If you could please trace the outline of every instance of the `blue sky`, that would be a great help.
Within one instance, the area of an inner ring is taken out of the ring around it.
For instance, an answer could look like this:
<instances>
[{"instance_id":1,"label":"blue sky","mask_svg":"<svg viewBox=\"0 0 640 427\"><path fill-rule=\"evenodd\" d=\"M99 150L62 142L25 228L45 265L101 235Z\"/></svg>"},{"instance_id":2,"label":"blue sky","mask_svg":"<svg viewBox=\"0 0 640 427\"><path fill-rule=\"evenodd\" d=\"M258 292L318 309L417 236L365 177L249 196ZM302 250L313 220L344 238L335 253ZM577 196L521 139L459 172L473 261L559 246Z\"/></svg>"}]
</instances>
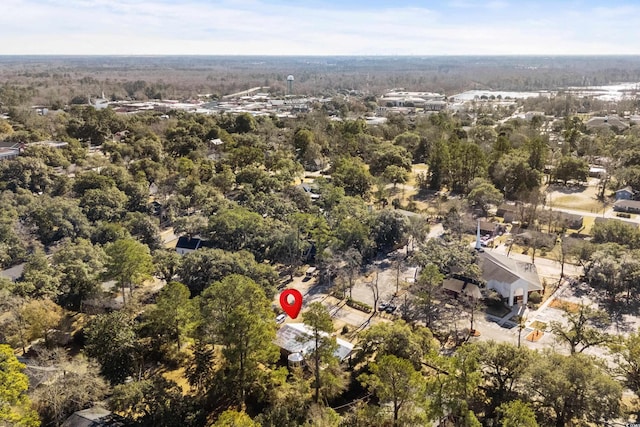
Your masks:
<instances>
[{"instance_id":1,"label":"blue sky","mask_svg":"<svg viewBox=\"0 0 640 427\"><path fill-rule=\"evenodd\" d=\"M82 54L159 55L163 54L240 55L427 55L640 54L640 1L544 0L449 0L429 1L407 0L386 1L380 0L301 0L297 1L271 0L0 0L0 54Z\"/></svg>"}]
</instances>

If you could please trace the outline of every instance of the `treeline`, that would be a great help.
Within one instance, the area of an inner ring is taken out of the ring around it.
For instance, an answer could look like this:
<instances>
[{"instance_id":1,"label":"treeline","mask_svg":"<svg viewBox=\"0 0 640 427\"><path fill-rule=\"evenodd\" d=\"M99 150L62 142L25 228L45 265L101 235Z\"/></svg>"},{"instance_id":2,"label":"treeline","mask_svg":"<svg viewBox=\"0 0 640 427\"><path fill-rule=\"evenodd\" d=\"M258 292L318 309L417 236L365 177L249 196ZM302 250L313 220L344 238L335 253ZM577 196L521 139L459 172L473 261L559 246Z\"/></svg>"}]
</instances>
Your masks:
<instances>
[{"instance_id":1,"label":"treeline","mask_svg":"<svg viewBox=\"0 0 640 427\"><path fill-rule=\"evenodd\" d=\"M334 95L339 90L355 90L366 96L378 96L393 87L403 87L409 90L430 91L451 95L470 89L515 90L562 90L572 86L602 85L611 83L640 81L637 57L428 57L190 57L168 57L153 58L119 57L0 57L0 77L9 82L3 91L28 90L28 98L6 94L0 100L5 106L43 104L54 108L69 104L75 98L100 95L103 91L109 99L190 99L199 94L212 94L217 97L256 86L268 86L273 93L284 95L286 90L286 75L295 75L295 93L309 95Z\"/></svg>"}]
</instances>

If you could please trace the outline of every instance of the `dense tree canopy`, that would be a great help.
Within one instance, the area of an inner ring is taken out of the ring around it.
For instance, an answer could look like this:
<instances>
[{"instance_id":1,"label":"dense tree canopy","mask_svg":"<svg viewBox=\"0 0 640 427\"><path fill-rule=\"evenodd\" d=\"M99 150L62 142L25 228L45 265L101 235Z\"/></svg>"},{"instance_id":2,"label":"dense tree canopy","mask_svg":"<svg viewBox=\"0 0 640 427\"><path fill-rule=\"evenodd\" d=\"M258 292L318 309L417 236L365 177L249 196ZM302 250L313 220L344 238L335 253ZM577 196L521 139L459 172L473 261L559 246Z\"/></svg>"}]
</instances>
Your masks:
<instances>
[{"instance_id":1,"label":"dense tree canopy","mask_svg":"<svg viewBox=\"0 0 640 427\"><path fill-rule=\"evenodd\" d=\"M36 427L40 425L37 415L31 407L30 401L26 394L29 384L27 376L23 373L25 366L18 361L9 345L1 344L0 347L0 421L8 425L12 425L28 427Z\"/></svg>"}]
</instances>

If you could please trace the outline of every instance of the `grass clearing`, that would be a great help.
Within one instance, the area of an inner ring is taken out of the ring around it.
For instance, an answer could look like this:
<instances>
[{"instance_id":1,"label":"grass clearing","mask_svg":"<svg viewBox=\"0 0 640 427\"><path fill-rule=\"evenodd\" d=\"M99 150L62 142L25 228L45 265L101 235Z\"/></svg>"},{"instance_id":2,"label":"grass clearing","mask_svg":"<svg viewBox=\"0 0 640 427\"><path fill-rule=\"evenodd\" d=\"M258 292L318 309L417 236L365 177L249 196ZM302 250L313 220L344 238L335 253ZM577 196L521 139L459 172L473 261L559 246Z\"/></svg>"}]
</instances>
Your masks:
<instances>
[{"instance_id":1,"label":"grass clearing","mask_svg":"<svg viewBox=\"0 0 640 427\"><path fill-rule=\"evenodd\" d=\"M581 194L573 194L571 195L562 195L554 198L552 207L571 209L594 213L602 212L603 208L603 204L598 200L590 197L586 197Z\"/></svg>"},{"instance_id":2,"label":"grass clearing","mask_svg":"<svg viewBox=\"0 0 640 427\"><path fill-rule=\"evenodd\" d=\"M580 305L575 303L560 299L554 299L549 305L550 307L558 309L564 310L570 313L576 313L579 311Z\"/></svg>"},{"instance_id":3,"label":"grass clearing","mask_svg":"<svg viewBox=\"0 0 640 427\"><path fill-rule=\"evenodd\" d=\"M536 320L529 325L530 327L541 331L545 331L547 327L547 323Z\"/></svg>"},{"instance_id":4,"label":"grass clearing","mask_svg":"<svg viewBox=\"0 0 640 427\"><path fill-rule=\"evenodd\" d=\"M181 387L183 394L187 394L191 387L188 381L185 376L185 368L179 368L177 369L163 372L162 375L166 380L174 381L177 385Z\"/></svg>"}]
</instances>

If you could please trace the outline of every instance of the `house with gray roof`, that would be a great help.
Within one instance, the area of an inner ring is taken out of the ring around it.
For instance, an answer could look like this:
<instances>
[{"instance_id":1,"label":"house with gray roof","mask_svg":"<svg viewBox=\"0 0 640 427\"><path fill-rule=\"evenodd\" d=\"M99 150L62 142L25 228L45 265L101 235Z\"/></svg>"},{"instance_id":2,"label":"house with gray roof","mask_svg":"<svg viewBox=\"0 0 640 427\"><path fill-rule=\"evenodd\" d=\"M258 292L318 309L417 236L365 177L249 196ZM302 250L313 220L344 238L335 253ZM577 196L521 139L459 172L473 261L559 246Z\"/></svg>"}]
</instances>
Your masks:
<instances>
[{"instance_id":1,"label":"house with gray roof","mask_svg":"<svg viewBox=\"0 0 640 427\"><path fill-rule=\"evenodd\" d=\"M311 353L314 349L315 343L312 330L306 325L302 323L286 323L278 330L276 335L275 344L288 354L297 353L301 354L303 357ZM354 344L339 338L335 338L337 346L334 354L340 361L344 360L353 352ZM328 336L328 334L322 332L321 335Z\"/></svg>"},{"instance_id":2,"label":"house with gray roof","mask_svg":"<svg viewBox=\"0 0 640 427\"><path fill-rule=\"evenodd\" d=\"M593 129L602 128L612 128L616 129L620 131L627 129L629 126L629 124L623 121L619 116L615 115L611 115L609 116L597 116L592 118L586 122L586 126L589 130Z\"/></svg>"},{"instance_id":3,"label":"house with gray roof","mask_svg":"<svg viewBox=\"0 0 640 427\"><path fill-rule=\"evenodd\" d=\"M630 200L634 198L635 193L634 189L630 186L626 186L615 191L615 197L616 201L619 200Z\"/></svg>"},{"instance_id":4,"label":"house with gray roof","mask_svg":"<svg viewBox=\"0 0 640 427\"><path fill-rule=\"evenodd\" d=\"M633 213L637 214L640 213L640 201L621 199L615 202L613 207L614 211L619 212Z\"/></svg>"},{"instance_id":5,"label":"house with gray roof","mask_svg":"<svg viewBox=\"0 0 640 427\"><path fill-rule=\"evenodd\" d=\"M66 419L62 425L62 427L122 427L126 425L124 418L106 409L96 406L76 412Z\"/></svg>"}]
</instances>

